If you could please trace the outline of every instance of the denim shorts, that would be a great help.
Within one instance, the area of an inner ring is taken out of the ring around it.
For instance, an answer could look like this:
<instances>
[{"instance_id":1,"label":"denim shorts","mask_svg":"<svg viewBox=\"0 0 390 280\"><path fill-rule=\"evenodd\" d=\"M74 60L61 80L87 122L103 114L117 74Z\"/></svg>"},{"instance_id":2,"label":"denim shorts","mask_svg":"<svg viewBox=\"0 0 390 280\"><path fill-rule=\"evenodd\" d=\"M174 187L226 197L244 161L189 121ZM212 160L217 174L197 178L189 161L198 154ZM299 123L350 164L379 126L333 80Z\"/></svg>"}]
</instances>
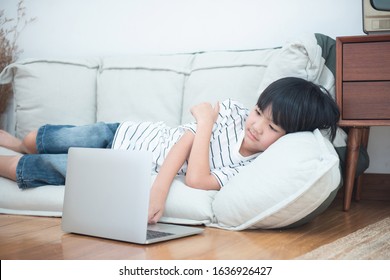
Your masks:
<instances>
[{"instance_id":1,"label":"denim shorts","mask_svg":"<svg viewBox=\"0 0 390 280\"><path fill-rule=\"evenodd\" d=\"M44 125L38 129L36 143L38 154L29 154L23 155L20 159L16 169L16 181L20 189L32 188L45 185L64 185L66 176L67 158L68 148L73 147L100 148L111 148L117 127L119 123L106 123L100 122L95 124L82 126L62 125Z\"/></svg>"}]
</instances>

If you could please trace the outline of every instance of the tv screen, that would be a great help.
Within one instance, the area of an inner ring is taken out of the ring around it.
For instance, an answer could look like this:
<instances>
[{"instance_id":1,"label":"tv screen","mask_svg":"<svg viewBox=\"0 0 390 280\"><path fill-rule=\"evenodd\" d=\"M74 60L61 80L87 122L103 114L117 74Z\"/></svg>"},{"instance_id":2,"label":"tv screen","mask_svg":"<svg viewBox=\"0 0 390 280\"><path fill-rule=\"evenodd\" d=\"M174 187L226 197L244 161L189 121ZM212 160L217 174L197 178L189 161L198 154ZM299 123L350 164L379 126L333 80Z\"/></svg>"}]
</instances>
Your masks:
<instances>
[{"instance_id":1,"label":"tv screen","mask_svg":"<svg viewBox=\"0 0 390 280\"><path fill-rule=\"evenodd\" d=\"M373 8L379 11L390 11L390 0L371 0L371 4Z\"/></svg>"},{"instance_id":2,"label":"tv screen","mask_svg":"<svg viewBox=\"0 0 390 280\"><path fill-rule=\"evenodd\" d=\"M390 33L390 0L362 0L363 6L363 31L368 34L373 33Z\"/></svg>"}]
</instances>

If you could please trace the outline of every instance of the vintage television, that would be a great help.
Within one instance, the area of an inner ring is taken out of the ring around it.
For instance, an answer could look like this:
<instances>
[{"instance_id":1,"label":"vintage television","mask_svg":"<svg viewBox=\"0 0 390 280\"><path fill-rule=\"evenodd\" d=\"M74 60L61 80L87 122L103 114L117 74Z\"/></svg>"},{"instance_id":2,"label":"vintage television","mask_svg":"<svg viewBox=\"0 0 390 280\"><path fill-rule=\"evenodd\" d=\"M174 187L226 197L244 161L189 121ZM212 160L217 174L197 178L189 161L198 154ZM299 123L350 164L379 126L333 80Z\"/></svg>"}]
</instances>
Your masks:
<instances>
[{"instance_id":1,"label":"vintage television","mask_svg":"<svg viewBox=\"0 0 390 280\"><path fill-rule=\"evenodd\" d=\"M363 13L363 31L368 34L373 33L390 33L390 0L362 0L363 5L362 9Z\"/></svg>"}]
</instances>

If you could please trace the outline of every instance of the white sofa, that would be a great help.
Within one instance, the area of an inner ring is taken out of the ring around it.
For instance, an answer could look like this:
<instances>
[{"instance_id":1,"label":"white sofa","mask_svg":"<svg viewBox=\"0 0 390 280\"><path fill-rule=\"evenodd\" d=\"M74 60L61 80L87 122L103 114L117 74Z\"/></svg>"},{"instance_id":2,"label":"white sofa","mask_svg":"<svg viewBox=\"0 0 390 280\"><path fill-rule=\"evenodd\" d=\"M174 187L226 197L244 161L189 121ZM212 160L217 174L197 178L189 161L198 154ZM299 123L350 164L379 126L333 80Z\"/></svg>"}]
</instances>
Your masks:
<instances>
[{"instance_id":1,"label":"white sofa","mask_svg":"<svg viewBox=\"0 0 390 280\"><path fill-rule=\"evenodd\" d=\"M278 78L288 76L301 77L321 84L334 95L334 40L321 34L308 34L287 43L283 47L265 49L234 51L220 51L163 55L131 55L124 57L100 57L80 59L34 59L19 61L7 67L0 75L0 83L13 83L14 94L7 111L2 117L2 127L20 138L44 123L61 124L86 124L101 121L107 122L128 120L164 121L173 126L193 120L188 108L201 101L217 102L229 98L239 100L250 109L255 105L258 96L267 85ZM276 228L298 225L309 221L324 210L333 199L341 181L338 157L333 146L319 131L289 134L274 144L219 192L198 190L187 187L180 176L173 182L162 221L185 224L200 224L234 230L250 228ZM30 215L61 216L64 186L46 186L22 191L10 180L0 178L0 213ZM345 147L345 135L341 131L333 145ZM1 147L0 154L14 153Z\"/></svg>"}]
</instances>

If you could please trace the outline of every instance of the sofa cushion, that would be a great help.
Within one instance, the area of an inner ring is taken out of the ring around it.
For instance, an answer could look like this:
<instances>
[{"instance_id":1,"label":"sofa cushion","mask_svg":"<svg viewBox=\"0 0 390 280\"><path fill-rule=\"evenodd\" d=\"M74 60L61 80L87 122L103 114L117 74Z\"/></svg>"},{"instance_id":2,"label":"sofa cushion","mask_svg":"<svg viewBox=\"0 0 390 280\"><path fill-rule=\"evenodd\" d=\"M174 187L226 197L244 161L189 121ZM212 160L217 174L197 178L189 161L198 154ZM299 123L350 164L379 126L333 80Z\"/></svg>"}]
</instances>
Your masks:
<instances>
[{"instance_id":1,"label":"sofa cushion","mask_svg":"<svg viewBox=\"0 0 390 280\"><path fill-rule=\"evenodd\" d=\"M33 189L21 190L17 187L16 183L10 180L0 177L0 213L9 214L24 215L47 216L52 216L56 217L62 215L62 206L64 194L64 186L44 186ZM4 148L0 147L0 155L17 155L19 154Z\"/></svg>"},{"instance_id":2,"label":"sofa cushion","mask_svg":"<svg viewBox=\"0 0 390 280\"><path fill-rule=\"evenodd\" d=\"M19 137L23 137L28 132L46 123L57 124L81 124L92 123L96 121L96 73L98 69L98 61L84 59L78 60L26 60L12 64L6 68L1 78L4 81L13 82L14 98L14 107L15 113L14 120L15 134Z\"/></svg>"},{"instance_id":3,"label":"sofa cushion","mask_svg":"<svg viewBox=\"0 0 390 280\"><path fill-rule=\"evenodd\" d=\"M191 188L184 184L184 176L177 176L171 186L165 207L163 217L161 218L161 222L181 224L194 225L210 224L213 219L214 213L213 215L212 204L213 200L218 191L207 191Z\"/></svg>"},{"instance_id":4,"label":"sofa cushion","mask_svg":"<svg viewBox=\"0 0 390 280\"><path fill-rule=\"evenodd\" d=\"M332 145L322 135L320 131L316 130L313 132L303 132L288 134L277 141L264 152L251 164L246 167L223 188L217 194L213 202L213 210L216 220L213 226L235 230L240 230L248 228L281 228L299 222L322 205L334 192L340 186L341 176L338 157Z\"/></svg>"},{"instance_id":5,"label":"sofa cushion","mask_svg":"<svg viewBox=\"0 0 390 280\"><path fill-rule=\"evenodd\" d=\"M290 41L283 45L281 49L268 66L266 72L265 72L258 91L261 92L270 84L274 81L286 77L298 77L321 85L327 89L335 97L335 75L334 70L327 67L335 62L335 40L321 34L305 34L297 38ZM330 56L329 52L334 55Z\"/></svg>"},{"instance_id":6,"label":"sofa cushion","mask_svg":"<svg viewBox=\"0 0 390 280\"><path fill-rule=\"evenodd\" d=\"M128 56L124 58L103 58L101 68L98 75L97 108L97 121L114 122L127 120L140 121L164 121L171 126L176 126L180 124L184 84L191 64L192 54L183 55L138 55Z\"/></svg>"},{"instance_id":7,"label":"sofa cushion","mask_svg":"<svg viewBox=\"0 0 390 280\"><path fill-rule=\"evenodd\" d=\"M201 102L207 101L213 104L218 101L222 101L229 98L239 101L248 108L252 108L255 105L258 98L258 89L265 71L270 62L279 49L263 49L262 50L230 51L209 52L196 54L192 67L191 73L187 80L184 92L183 103L182 123L187 123L192 121L193 119L190 113L190 108L195 105Z\"/></svg>"}]
</instances>

